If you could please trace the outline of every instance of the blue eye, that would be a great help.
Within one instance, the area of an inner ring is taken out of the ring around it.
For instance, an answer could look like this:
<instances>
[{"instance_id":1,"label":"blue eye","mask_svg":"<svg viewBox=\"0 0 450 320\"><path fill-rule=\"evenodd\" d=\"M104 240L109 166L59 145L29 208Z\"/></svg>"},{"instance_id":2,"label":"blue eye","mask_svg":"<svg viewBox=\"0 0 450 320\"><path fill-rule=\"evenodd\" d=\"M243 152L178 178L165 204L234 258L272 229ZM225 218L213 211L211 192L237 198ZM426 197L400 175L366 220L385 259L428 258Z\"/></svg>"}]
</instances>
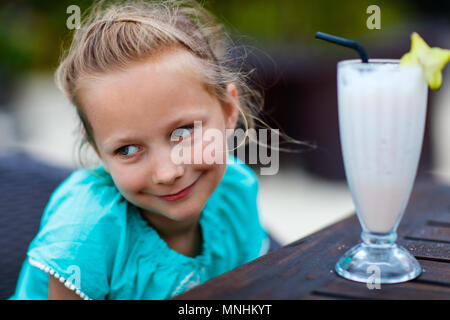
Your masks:
<instances>
[{"instance_id":1,"label":"blue eye","mask_svg":"<svg viewBox=\"0 0 450 320\"><path fill-rule=\"evenodd\" d=\"M173 141L177 141L181 138L182 138L186 137L190 135L194 129L194 126L192 125L189 126L181 127L174 130L172 134L171 139Z\"/></svg>"},{"instance_id":2,"label":"blue eye","mask_svg":"<svg viewBox=\"0 0 450 320\"><path fill-rule=\"evenodd\" d=\"M136 153L138 151L138 147L134 145L129 145L122 147L118 149L117 148L117 153L119 153L123 156L127 157L132 155Z\"/></svg>"}]
</instances>

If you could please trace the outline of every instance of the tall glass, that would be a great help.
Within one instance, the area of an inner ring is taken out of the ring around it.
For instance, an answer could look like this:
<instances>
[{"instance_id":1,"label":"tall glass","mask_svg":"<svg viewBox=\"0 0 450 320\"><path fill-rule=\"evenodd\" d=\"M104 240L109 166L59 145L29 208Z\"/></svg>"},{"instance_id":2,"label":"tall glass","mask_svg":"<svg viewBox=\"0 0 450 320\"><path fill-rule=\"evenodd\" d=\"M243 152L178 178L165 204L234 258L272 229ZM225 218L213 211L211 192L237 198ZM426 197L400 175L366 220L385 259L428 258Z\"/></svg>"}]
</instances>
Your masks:
<instances>
[{"instance_id":1,"label":"tall glass","mask_svg":"<svg viewBox=\"0 0 450 320\"><path fill-rule=\"evenodd\" d=\"M421 272L421 267L415 258L406 250L395 243L397 236L396 231L409 199L416 175L421 151L425 124L428 88L420 66L399 66L399 60L372 59L367 63L363 63L359 60L347 60L339 62L337 69L339 126L346 177L362 230L362 242L345 253L337 263L335 269L338 274L345 278L360 282L368 282L373 275L378 275L377 283L394 283L403 282L417 277Z\"/></svg>"}]
</instances>

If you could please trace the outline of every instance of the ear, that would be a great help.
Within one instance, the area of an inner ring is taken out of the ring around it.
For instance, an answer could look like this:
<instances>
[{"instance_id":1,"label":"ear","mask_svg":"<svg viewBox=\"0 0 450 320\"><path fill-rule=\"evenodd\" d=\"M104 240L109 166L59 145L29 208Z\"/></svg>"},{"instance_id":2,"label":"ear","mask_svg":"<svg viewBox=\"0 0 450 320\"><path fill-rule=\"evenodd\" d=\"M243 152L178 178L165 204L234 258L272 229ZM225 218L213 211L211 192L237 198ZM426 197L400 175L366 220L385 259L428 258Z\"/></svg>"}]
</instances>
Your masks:
<instances>
[{"instance_id":1,"label":"ear","mask_svg":"<svg viewBox=\"0 0 450 320\"><path fill-rule=\"evenodd\" d=\"M235 129L239 116L240 110L240 106L238 92L236 87L234 83L227 84L227 92L229 98L225 105L224 109L225 125L226 129L232 129L227 134L227 136L231 135L233 129Z\"/></svg>"}]
</instances>

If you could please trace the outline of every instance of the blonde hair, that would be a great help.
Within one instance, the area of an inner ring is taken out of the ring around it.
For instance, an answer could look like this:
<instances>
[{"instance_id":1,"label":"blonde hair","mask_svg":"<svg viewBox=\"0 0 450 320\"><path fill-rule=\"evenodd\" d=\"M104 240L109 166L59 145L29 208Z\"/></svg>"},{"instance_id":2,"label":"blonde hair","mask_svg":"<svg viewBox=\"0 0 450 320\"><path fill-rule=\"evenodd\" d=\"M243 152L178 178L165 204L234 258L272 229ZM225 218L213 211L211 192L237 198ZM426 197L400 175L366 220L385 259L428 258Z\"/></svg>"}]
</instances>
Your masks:
<instances>
[{"instance_id":1,"label":"blonde hair","mask_svg":"<svg viewBox=\"0 0 450 320\"><path fill-rule=\"evenodd\" d=\"M124 70L133 63L147 59L172 47L181 47L191 53L204 67L200 68L207 85L215 94L220 102L226 102L228 98L227 84L234 83L238 91L240 108L240 118L238 124L243 124L247 133L249 128L255 128L255 121L264 122L257 117L263 106L263 95L248 84L249 72L234 71L230 64L231 59L227 55L228 41L221 25L216 23L214 17L197 2L189 0L175 0L151 1L133 0L126 2L113 2L97 1L88 13L79 29L75 31L70 47L63 54L60 64L55 73L56 84L76 108L82 127L86 132L78 149L79 155L83 146L89 144L97 149L93 136L92 128L81 107L78 92L82 80L91 77L97 77L110 72ZM83 161L79 158L83 167Z\"/></svg>"}]
</instances>

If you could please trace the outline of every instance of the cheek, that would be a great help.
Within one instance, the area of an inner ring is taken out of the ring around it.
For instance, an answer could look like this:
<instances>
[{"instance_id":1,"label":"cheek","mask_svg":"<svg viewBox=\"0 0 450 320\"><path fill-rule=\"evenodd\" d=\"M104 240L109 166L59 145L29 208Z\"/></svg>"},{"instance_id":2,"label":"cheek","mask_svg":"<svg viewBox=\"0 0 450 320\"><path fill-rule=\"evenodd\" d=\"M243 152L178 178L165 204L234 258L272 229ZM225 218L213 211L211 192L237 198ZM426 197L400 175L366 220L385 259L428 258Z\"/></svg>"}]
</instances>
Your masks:
<instances>
[{"instance_id":1,"label":"cheek","mask_svg":"<svg viewBox=\"0 0 450 320\"><path fill-rule=\"evenodd\" d=\"M123 194L127 194L140 191L145 184L143 180L143 175L139 174L139 170L131 170L131 168L123 169L125 168L116 168L112 167L110 171L112 177L115 183L118 188Z\"/></svg>"},{"instance_id":2,"label":"cheek","mask_svg":"<svg viewBox=\"0 0 450 320\"><path fill-rule=\"evenodd\" d=\"M207 177L208 191L210 195L217 187L220 183L221 182L226 170L226 163L224 164L213 164L208 167L208 171L205 172L208 173L204 176Z\"/></svg>"},{"instance_id":3,"label":"cheek","mask_svg":"<svg viewBox=\"0 0 450 320\"><path fill-rule=\"evenodd\" d=\"M227 164L227 158L223 162L215 163L216 162L209 163L205 161L197 164L192 165L192 171L202 172L203 177L207 179L208 185L214 188L218 185L223 177L226 170Z\"/></svg>"}]
</instances>

